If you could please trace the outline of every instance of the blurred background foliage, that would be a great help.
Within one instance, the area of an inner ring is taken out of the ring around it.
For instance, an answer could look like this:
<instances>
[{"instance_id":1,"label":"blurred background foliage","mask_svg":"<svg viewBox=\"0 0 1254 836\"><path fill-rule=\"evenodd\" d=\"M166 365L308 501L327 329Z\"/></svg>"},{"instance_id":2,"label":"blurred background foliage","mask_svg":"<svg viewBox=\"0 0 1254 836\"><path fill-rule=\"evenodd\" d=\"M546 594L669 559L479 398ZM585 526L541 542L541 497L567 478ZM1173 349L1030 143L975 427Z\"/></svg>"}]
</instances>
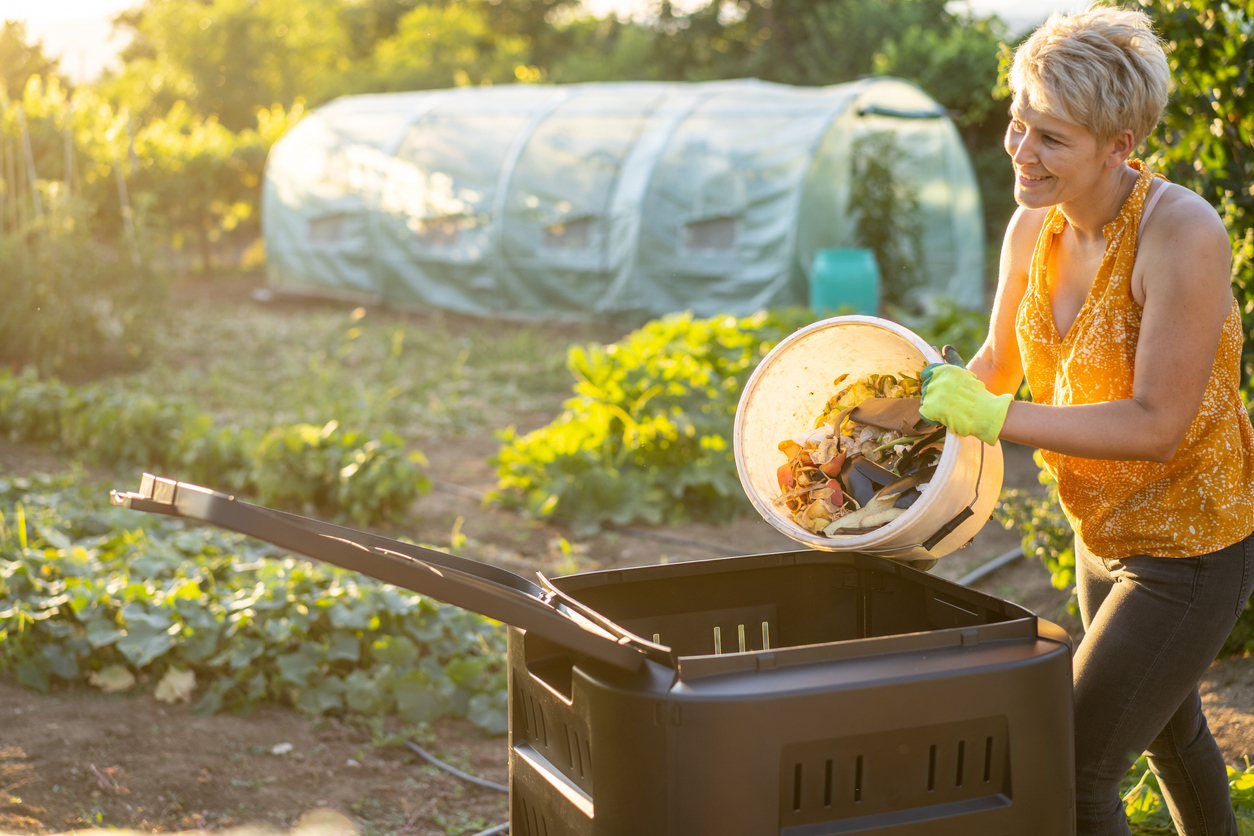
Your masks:
<instances>
[{"instance_id":1,"label":"blurred background foliage","mask_svg":"<svg viewBox=\"0 0 1254 836\"><path fill-rule=\"evenodd\" d=\"M161 275L257 268L265 258L259 239L260 186L268 147L306 110L339 95L469 85L647 79L692 81L744 77L801 85L835 84L868 75L893 75L916 83L946 107L966 142L981 184L991 256L1013 209L1010 164L1001 147L1008 101L999 77L1016 42L999 18L978 16L950 0L711 0L686 13L661 0L638 21L593 16L576 0L141 0L114 20L125 41L120 64L93 83L70 88L57 65L15 20L0 26L0 235L28 242L59 229L75 232L63 247L85 247L108 263L149 265L141 297L157 298ZM1238 295L1249 320L1254 311L1250 105L1246 89L1253 58L1250 2L1147 0L1146 7L1169 41L1178 86L1162 128L1150 140L1147 153L1175 179L1198 189L1220 209L1233 232ZM43 257L25 246L9 249L6 261ZM112 355L142 357L133 340L116 345ZM0 359L21 360L0 346Z\"/></svg>"},{"instance_id":2,"label":"blurred background foliage","mask_svg":"<svg viewBox=\"0 0 1254 836\"><path fill-rule=\"evenodd\" d=\"M698 80L746 77L803 85L834 84L870 74L896 75L917 83L947 106L970 148L984 191L991 241L997 241L1010 211L1010 165L999 148L1006 106L993 94L1006 27L997 19L974 17L941 0L715 0L685 15L662 1L649 18L633 21L591 15L575 0L139 0L113 22L125 42L119 64L91 84L69 86L57 64L16 20L0 27L0 263L8 283L27 285L0 325L0 361L22 366L38 356L41 370L71 377L143 362L149 349L128 325L154 313L169 275L257 269L265 262L259 224L261 184L268 148L307 109L341 95L474 85L622 80Z\"/></svg>"},{"instance_id":3,"label":"blurred background foliage","mask_svg":"<svg viewBox=\"0 0 1254 836\"><path fill-rule=\"evenodd\" d=\"M651 18L634 22L590 15L574 0L203 0L144 0L115 18L115 28L127 41L118 66L93 84L68 89L56 65L14 20L0 28L0 133L7 145L5 184L28 177L15 110L25 109L37 180L65 180L86 202L94 235L121 241L122 219L113 171L115 160L127 180L134 216L151 226L155 241L181 271L255 265L261 171L267 148L304 110L340 95L486 84L634 80L697 80L748 77L801 85L835 84L870 74L899 76L917 83L949 108L979 167L995 241L1009 213L1009 166L999 149L1006 107L991 93L997 81L999 47L1008 34L1000 20L954 12L946 0L717 0L684 15L662 1ZM36 219L18 206L24 182L8 187L6 231ZM73 161L79 170L65 178L67 125L72 125Z\"/></svg>"}]
</instances>

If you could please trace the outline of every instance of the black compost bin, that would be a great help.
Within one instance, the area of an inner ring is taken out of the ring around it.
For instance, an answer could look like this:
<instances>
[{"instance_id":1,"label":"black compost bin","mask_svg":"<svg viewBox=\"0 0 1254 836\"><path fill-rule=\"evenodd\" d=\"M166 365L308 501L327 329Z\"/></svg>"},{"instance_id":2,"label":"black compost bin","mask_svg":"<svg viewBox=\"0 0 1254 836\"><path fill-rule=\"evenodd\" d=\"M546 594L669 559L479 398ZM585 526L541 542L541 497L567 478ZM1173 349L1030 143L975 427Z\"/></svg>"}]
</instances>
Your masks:
<instances>
[{"instance_id":1,"label":"black compost bin","mask_svg":"<svg viewBox=\"0 0 1254 836\"><path fill-rule=\"evenodd\" d=\"M1020 607L869 554L800 551L579 574L535 583L493 566L242 502L207 489L145 475L139 493L114 493L115 504L202 520L491 616L509 625L511 835L520 836L823 836L852 833L903 836L1061 836L1074 833L1070 642L1063 630Z\"/></svg>"}]
</instances>

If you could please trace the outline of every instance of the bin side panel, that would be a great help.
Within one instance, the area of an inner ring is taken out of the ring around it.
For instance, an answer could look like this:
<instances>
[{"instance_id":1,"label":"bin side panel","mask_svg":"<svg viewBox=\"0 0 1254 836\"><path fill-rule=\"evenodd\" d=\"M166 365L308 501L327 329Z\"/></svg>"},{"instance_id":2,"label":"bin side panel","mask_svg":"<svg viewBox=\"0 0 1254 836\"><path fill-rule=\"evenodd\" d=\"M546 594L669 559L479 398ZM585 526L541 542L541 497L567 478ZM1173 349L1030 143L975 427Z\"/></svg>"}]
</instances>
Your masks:
<instances>
[{"instance_id":1,"label":"bin side panel","mask_svg":"<svg viewBox=\"0 0 1254 836\"><path fill-rule=\"evenodd\" d=\"M848 670L865 659L814 665L810 675L815 687L805 692L772 692L772 681L783 671L744 676L740 700L724 685L714 700L697 688L677 695L683 721L673 731L676 756L670 793L677 799L669 833L702 836L736 832L798 836L869 832L882 836L961 836L982 833L1071 836L1073 778L1070 660L1066 648L1051 642L1023 640L933 651L963 661L943 671L891 680L862 679ZM903 668L923 666L902 658Z\"/></svg>"}]
</instances>

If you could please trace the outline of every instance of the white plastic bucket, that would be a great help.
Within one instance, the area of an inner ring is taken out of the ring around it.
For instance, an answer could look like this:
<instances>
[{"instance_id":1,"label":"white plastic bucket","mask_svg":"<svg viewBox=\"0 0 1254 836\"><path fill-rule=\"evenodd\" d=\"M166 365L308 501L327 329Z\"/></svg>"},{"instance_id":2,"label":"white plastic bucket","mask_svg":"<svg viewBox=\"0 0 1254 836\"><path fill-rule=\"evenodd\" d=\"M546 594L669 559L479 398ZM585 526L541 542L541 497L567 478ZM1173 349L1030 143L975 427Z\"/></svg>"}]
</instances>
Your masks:
<instances>
[{"instance_id":1,"label":"white plastic bucket","mask_svg":"<svg viewBox=\"0 0 1254 836\"><path fill-rule=\"evenodd\" d=\"M990 446L973 437L959 437L949 430L935 475L918 500L900 517L870 533L827 537L805 531L771 501L781 493L775 473L788 459L777 447L780 441L809 431L835 390L832 382L842 373L856 379L872 373L917 375L923 365L943 360L936 351L908 328L871 316L841 316L814 323L782 340L758 365L744 389L736 412L733 442L736 465L742 485L758 512L781 533L812 548L833 551L860 551L913 560L941 557L966 544L987 522L998 498L1004 473L1000 443Z\"/></svg>"}]
</instances>

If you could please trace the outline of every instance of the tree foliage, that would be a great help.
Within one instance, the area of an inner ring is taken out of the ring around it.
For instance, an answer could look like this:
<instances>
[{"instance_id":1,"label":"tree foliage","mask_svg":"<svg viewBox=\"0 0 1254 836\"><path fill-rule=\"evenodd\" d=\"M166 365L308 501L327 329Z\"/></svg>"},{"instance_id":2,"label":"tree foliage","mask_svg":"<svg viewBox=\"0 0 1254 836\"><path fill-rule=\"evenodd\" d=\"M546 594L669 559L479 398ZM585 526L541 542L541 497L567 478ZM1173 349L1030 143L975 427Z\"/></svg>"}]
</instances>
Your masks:
<instances>
[{"instance_id":1,"label":"tree foliage","mask_svg":"<svg viewBox=\"0 0 1254 836\"><path fill-rule=\"evenodd\" d=\"M349 33L338 15L342 4L333 0L214 0L208 3L192 3L181 0L150 0L120 16L116 23L132 40L123 53L124 69L102 85L109 96L142 117L165 115L180 99L199 116L212 117L233 132L253 127L257 110L281 103L286 109L308 95L334 89L337 77L351 67Z\"/></svg>"},{"instance_id":2,"label":"tree foliage","mask_svg":"<svg viewBox=\"0 0 1254 836\"><path fill-rule=\"evenodd\" d=\"M180 252L189 247L204 268L213 265L216 247L239 254L258 238L260 190L263 168L270 145L302 114L302 105L255 110L250 127L235 131L179 100L164 113L144 119L88 86L66 91L56 78L31 77L19 99L10 101L0 92L0 165L4 170L0 193L0 235L19 235L14 246L36 256L29 237L55 228L74 229L85 247L93 241L118 255L158 246L181 261ZM89 295L97 282L77 268L68 280ZM125 215L128 208L136 235L128 233ZM32 166L27 164L24 151L29 142ZM12 273L0 281L17 280Z\"/></svg>"},{"instance_id":3,"label":"tree foliage","mask_svg":"<svg viewBox=\"0 0 1254 836\"><path fill-rule=\"evenodd\" d=\"M365 86L370 89L392 91L489 84L526 80L531 54L527 38L499 30L490 14L490 8L484 4L420 5L400 19L395 34L377 45L365 74Z\"/></svg>"},{"instance_id":4,"label":"tree foliage","mask_svg":"<svg viewBox=\"0 0 1254 836\"><path fill-rule=\"evenodd\" d=\"M20 97L28 79L33 76L51 76L57 72L59 62L45 54L41 43L30 43L28 39L24 22L15 20L4 20L0 29L0 89L11 99Z\"/></svg>"}]
</instances>

